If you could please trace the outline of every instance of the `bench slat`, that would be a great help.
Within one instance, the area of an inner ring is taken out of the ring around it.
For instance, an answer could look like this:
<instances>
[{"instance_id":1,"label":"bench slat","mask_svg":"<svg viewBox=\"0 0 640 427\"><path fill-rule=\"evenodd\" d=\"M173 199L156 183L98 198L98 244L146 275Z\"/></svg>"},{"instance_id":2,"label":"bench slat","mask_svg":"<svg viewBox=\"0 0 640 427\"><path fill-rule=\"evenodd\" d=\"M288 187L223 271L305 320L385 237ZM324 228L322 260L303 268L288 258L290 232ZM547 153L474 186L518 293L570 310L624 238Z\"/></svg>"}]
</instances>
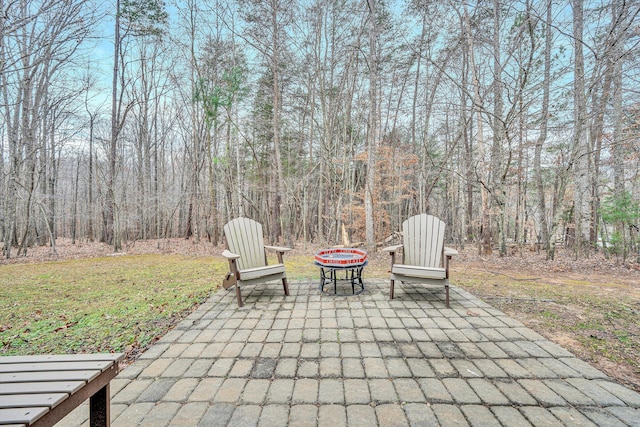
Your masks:
<instances>
[{"instance_id":1,"label":"bench slat","mask_svg":"<svg viewBox=\"0 0 640 427\"><path fill-rule=\"evenodd\" d=\"M56 362L71 362L94 361L98 361L102 360L107 361L120 361L123 357L123 353L98 353L94 354L79 354L57 355L42 355L20 356L6 356L0 357L0 364L25 363Z\"/></svg>"},{"instance_id":2,"label":"bench slat","mask_svg":"<svg viewBox=\"0 0 640 427\"><path fill-rule=\"evenodd\" d=\"M22 363L0 364L0 373L7 373L11 372L15 373L24 372L61 371L67 371L98 370L103 371L112 364L112 361L83 361L74 363L66 362L52 362L30 363Z\"/></svg>"},{"instance_id":3,"label":"bench slat","mask_svg":"<svg viewBox=\"0 0 640 427\"><path fill-rule=\"evenodd\" d=\"M43 382L52 381L83 381L87 382L98 376L103 370L92 370L88 371L69 371L37 372L0 373L0 384L11 383L27 383L37 381Z\"/></svg>"},{"instance_id":4,"label":"bench slat","mask_svg":"<svg viewBox=\"0 0 640 427\"><path fill-rule=\"evenodd\" d=\"M0 420L6 423L31 424L37 420L49 411L49 407L35 407L33 408L22 408L0 409Z\"/></svg>"},{"instance_id":5,"label":"bench slat","mask_svg":"<svg viewBox=\"0 0 640 427\"><path fill-rule=\"evenodd\" d=\"M19 383L11 383L3 384L0 388L0 395L39 393L74 393L81 389L86 383L85 381L61 381L57 382L41 382Z\"/></svg>"},{"instance_id":6,"label":"bench slat","mask_svg":"<svg viewBox=\"0 0 640 427\"><path fill-rule=\"evenodd\" d=\"M67 393L51 393L49 394L26 394L4 395L0 395L0 409L9 408L46 407L54 407L69 396Z\"/></svg>"}]
</instances>

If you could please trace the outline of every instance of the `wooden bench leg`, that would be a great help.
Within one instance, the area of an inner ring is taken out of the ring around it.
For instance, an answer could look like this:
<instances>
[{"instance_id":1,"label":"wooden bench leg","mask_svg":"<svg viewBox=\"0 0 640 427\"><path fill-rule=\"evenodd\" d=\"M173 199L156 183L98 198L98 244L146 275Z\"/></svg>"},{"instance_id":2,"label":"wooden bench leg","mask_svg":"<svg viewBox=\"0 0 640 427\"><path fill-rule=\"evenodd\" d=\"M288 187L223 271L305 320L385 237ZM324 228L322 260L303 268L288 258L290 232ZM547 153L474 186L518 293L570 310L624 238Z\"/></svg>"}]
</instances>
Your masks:
<instances>
[{"instance_id":1,"label":"wooden bench leg","mask_svg":"<svg viewBox=\"0 0 640 427\"><path fill-rule=\"evenodd\" d=\"M110 426L110 387L108 383L101 389L97 391L94 395L90 397L90 401L89 405L90 409L90 427L106 427Z\"/></svg>"}]
</instances>

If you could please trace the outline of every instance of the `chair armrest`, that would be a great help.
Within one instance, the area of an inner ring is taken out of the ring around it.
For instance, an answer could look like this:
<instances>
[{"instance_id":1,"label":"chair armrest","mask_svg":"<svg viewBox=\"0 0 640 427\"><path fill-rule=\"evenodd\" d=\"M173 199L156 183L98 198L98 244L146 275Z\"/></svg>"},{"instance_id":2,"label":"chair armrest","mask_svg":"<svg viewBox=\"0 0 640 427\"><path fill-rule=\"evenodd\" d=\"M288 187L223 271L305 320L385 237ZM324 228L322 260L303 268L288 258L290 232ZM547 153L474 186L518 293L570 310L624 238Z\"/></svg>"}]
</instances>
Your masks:
<instances>
[{"instance_id":1,"label":"chair armrest","mask_svg":"<svg viewBox=\"0 0 640 427\"><path fill-rule=\"evenodd\" d=\"M240 258L240 255L236 254L233 253L228 250L224 250L221 254L221 255L229 260L234 260Z\"/></svg>"},{"instance_id":2,"label":"chair armrest","mask_svg":"<svg viewBox=\"0 0 640 427\"><path fill-rule=\"evenodd\" d=\"M273 250L275 251L277 255L278 263L283 264L283 254L291 250L291 248L275 246L264 245L265 251L265 263L267 262L266 249Z\"/></svg>"},{"instance_id":3,"label":"chair armrest","mask_svg":"<svg viewBox=\"0 0 640 427\"><path fill-rule=\"evenodd\" d=\"M401 245L396 245L383 248L382 251L392 253L396 252L401 248L404 246L400 244Z\"/></svg>"},{"instance_id":4,"label":"chair armrest","mask_svg":"<svg viewBox=\"0 0 640 427\"><path fill-rule=\"evenodd\" d=\"M453 255L458 255L458 251L454 249L448 247L444 247L444 255L448 257L455 256Z\"/></svg>"},{"instance_id":5,"label":"chair armrest","mask_svg":"<svg viewBox=\"0 0 640 427\"><path fill-rule=\"evenodd\" d=\"M283 253L292 250L291 248L277 246L273 246L265 245L265 249L274 250L274 251Z\"/></svg>"}]
</instances>

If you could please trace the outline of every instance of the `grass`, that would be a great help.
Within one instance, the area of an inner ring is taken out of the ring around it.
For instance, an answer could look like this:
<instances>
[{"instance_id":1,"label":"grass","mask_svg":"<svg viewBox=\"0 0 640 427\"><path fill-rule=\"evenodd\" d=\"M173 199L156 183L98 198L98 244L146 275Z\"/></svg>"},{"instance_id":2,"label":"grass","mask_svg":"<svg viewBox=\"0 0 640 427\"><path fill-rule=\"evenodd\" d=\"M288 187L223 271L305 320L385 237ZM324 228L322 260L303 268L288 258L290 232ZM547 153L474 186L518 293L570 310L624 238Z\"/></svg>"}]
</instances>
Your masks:
<instances>
[{"instance_id":1,"label":"grass","mask_svg":"<svg viewBox=\"0 0 640 427\"><path fill-rule=\"evenodd\" d=\"M143 255L99 258L54 262L7 265L0 267L0 299L4 302L0 308L0 353L4 355L19 354L60 353L91 351L121 351L146 347L167 331L177 318L182 316L207 298L214 287L213 277L222 275L222 265L217 265L208 258L193 258L178 256Z\"/></svg>"}]
</instances>

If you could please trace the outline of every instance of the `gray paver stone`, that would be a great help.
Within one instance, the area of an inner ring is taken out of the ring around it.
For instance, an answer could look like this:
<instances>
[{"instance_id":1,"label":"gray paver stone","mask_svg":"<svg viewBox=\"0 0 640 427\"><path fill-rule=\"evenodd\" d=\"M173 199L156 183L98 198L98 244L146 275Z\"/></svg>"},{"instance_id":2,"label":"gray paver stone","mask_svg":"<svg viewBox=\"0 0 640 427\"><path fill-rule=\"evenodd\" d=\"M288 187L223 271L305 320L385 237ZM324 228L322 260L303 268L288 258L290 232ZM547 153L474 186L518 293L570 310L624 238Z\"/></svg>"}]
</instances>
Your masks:
<instances>
[{"instance_id":1,"label":"gray paver stone","mask_svg":"<svg viewBox=\"0 0 640 427\"><path fill-rule=\"evenodd\" d=\"M544 358L538 359L539 362L546 367L554 372L558 377L563 378L583 378L579 373L562 362L556 359L551 357Z\"/></svg>"},{"instance_id":2,"label":"gray paver stone","mask_svg":"<svg viewBox=\"0 0 640 427\"><path fill-rule=\"evenodd\" d=\"M189 397L192 393L195 388L198 384L199 380L195 378L184 378L179 380L178 380L164 396L163 400L167 401L182 402L187 401Z\"/></svg>"},{"instance_id":3,"label":"gray paver stone","mask_svg":"<svg viewBox=\"0 0 640 427\"><path fill-rule=\"evenodd\" d=\"M531 373L531 377L539 379L546 378L557 378L557 374L553 371L538 361L538 359L528 357L526 358L516 360L521 366Z\"/></svg>"},{"instance_id":4,"label":"gray paver stone","mask_svg":"<svg viewBox=\"0 0 640 427\"><path fill-rule=\"evenodd\" d=\"M375 407L375 411L377 420L379 426L385 426L408 427L409 425L408 421L404 412L400 404L384 404Z\"/></svg>"},{"instance_id":5,"label":"gray paver stone","mask_svg":"<svg viewBox=\"0 0 640 427\"><path fill-rule=\"evenodd\" d=\"M620 406L624 405L624 402L603 388L599 386L597 380L590 380L583 378L570 378L566 381L584 393L592 399L599 405L604 406Z\"/></svg>"},{"instance_id":6,"label":"gray paver stone","mask_svg":"<svg viewBox=\"0 0 640 427\"><path fill-rule=\"evenodd\" d=\"M388 372L385 365L384 360L379 358L364 358L363 363L366 376L370 378L384 378L388 377Z\"/></svg>"},{"instance_id":7,"label":"gray paver stone","mask_svg":"<svg viewBox=\"0 0 640 427\"><path fill-rule=\"evenodd\" d=\"M595 401L576 388L565 380L544 380L545 384L554 391L563 397L566 401L572 405L585 406L595 405Z\"/></svg>"},{"instance_id":8,"label":"gray paver stone","mask_svg":"<svg viewBox=\"0 0 640 427\"><path fill-rule=\"evenodd\" d=\"M361 359L350 358L342 359L342 371L345 378L364 378L365 374L364 367L363 367Z\"/></svg>"},{"instance_id":9,"label":"gray paver stone","mask_svg":"<svg viewBox=\"0 0 640 427\"><path fill-rule=\"evenodd\" d=\"M212 401L214 397L218 391L224 380L225 379L219 378L203 378L198 384L189 398L190 401Z\"/></svg>"},{"instance_id":10,"label":"gray paver stone","mask_svg":"<svg viewBox=\"0 0 640 427\"><path fill-rule=\"evenodd\" d=\"M344 385L342 379L323 379L319 381L318 402L321 404L343 404L345 400L344 393Z\"/></svg>"},{"instance_id":11,"label":"gray paver stone","mask_svg":"<svg viewBox=\"0 0 640 427\"><path fill-rule=\"evenodd\" d=\"M422 353L421 355L428 359L435 358L442 358L443 356L437 345L433 342L419 342L418 347Z\"/></svg>"},{"instance_id":12,"label":"gray paver stone","mask_svg":"<svg viewBox=\"0 0 640 427\"><path fill-rule=\"evenodd\" d=\"M500 368L502 368L510 377L515 379L528 378L532 378L534 375L527 370L515 360L509 359L497 359L496 362Z\"/></svg>"},{"instance_id":13,"label":"gray paver stone","mask_svg":"<svg viewBox=\"0 0 640 427\"><path fill-rule=\"evenodd\" d=\"M431 407L438 420L439 426L444 427L457 427L470 426L466 419L464 415L458 407L454 405L446 404L435 404Z\"/></svg>"},{"instance_id":14,"label":"gray paver stone","mask_svg":"<svg viewBox=\"0 0 640 427\"><path fill-rule=\"evenodd\" d=\"M429 363L430 363L435 373L440 377L454 377L458 375L457 371L450 362L446 359L429 359Z\"/></svg>"},{"instance_id":15,"label":"gray paver stone","mask_svg":"<svg viewBox=\"0 0 640 427\"><path fill-rule=\"evenodd\" d=\"M386 361L386 366L389 373L390 377L394 378L411 377L411 372L407 364L404 359L400 358L387 358Z\"/></svg>"},{"instance_id":16,"label":"gray paver stone","mask_svg":"<svg viewBox=\"0 0 640 427\"><path fill-rule=\"evenodd\" d=\"M628 425L623 422L612 414L601 408L581 408L580 411L582 414L588 418L598 426L617 427L624 427Z\"/></svg>"},{"instance_id":17,"label":"gray paver stone","mask_svg":"<svg viewBox=\"0 0 640 427\"><path fill-rule=\"evenodd\" d=\"M542 405L547 407L552 406L564 406L567 404L565 400L551 389L545 385L543 381L539 380L522 379L518 381L522 387L523 387Z\"/></svg>"},{"instance_id":18,"label":"gray paver stone","mask_svg":"<svg viewBox=\"0 0 640 427\"><path fill-rule=\"evenodd\" d=\"M465 380L457 378L446 378L441 380L455 401L460 404L480 404L481 400Z\"/></svg>"},{"instance_id":19,"label":"gray paver stone","mask_svg":"<svg viewBox=\"0 0 640 427\"><path fill-rule=\"evenodd\" d=\"M250 374L252 378L271 378L274 372L276 365L276 360L272 358L258 358L253 366Z\"/></svg>"},{"instance_id":20,"label":"gray paver stone","mask_svg":"<svg viewBox=\"0 0 640 427\"><path fill-rule=\"evenodd\" d=\"M236 359L230 358L220 358L215 361L212 365L208 373L208 376L213 377L226 377L234 363Z\"/></svg>"},{"instance_id":21,"label":"gray paver stone","mask_svg":"<svg viewBox=\"0 0 640 427\"><path fill-rule=\"evenodd\" d=\"M347 423L346 408L341 405L323 405L319 407L318 418L318 427L346 427Z\"/></svg>"},{"instance_id":22,"label":"gray paver stone","mask_svg":"<svg viewBox=\"0 0 640 427\"><path fill-rule=\"evenodd\" d=\"M229 377L248 377L252 372L254 365L254 361L251 359L236 359L228 374Z\"/></svg>"},{"instance_id":23,"label":"gray paver stone","mask_svg":"<svg viewBox=\"0 0 640 427\"><path fill-rule=\"evenodd\" d=\"M425 402L425 397L420 388L420 386L417 381L411 378L401 378L393 380L393 383L399 399L402 402Z\"/></svg>"},{"instance_id":24,"label":"gray paver stone","mask_svg":"<svg viewBox=\"0 0 640 427\"><path fill-rule=\"evenodd\" d=\"M241 404L253 404L260 405L265 401L267 393L271 383L268 379L250 379L246 384L242 393L240 400Z\"/></svg>"},{"instance_id":25,"label":"gray paver stone","mask_svg":"<svg viewBox=\"0 0 640 427\"><path fill-rule=\"evenodd\" d=\"M345 402L347 405L356 404L368 404L371 400L371 396L369 390L368 382L363 379L346 379L344 382L344 386Z\"/></svg>"},{"instance_id":26,"label":"gray paver stone","mask_svg":"<svg viewBox=\"0 0 640 427\"><path fill-rule=\"evenodd\" d=\"M398 398L393 384L390 380L386 379L373 379L369 381L369 388L371 395L371 400L380 404L385 403L394 403L398 402Z\"/></svg>"},{"instance_id":27,"label":"gray paver stone","mask_svg":"<svg viewBox=\"0 0 640 427\"><path fill-rule=\"evenodd\" d=\"M488 380L480 378L472 378L467 380L468 383L474 391L481 399L483 403L490 405L506 405L510 403L509 399L504 394L500 392L498 388Z\"/></svg>"},{"instance_id":28,"label":"gray paver stone","mask_svg":"<svg viewBox=\"0 0 640 427\"><path fill-rule=\"evenodd\" d=\"M200 421L207 410L209 405L203 402L191 402L182 406L169 424L169 427L190 427L196 425L198 421ZM156 427L161 424L155 424Z\"/></svg>"},{"instance_id":29,"label":"gray paver stone","mask_svg":"<svg viewBox=\"0 0 640 427\"><path fill-rule=\"evenodd\" d=\"M536 405L537 403L536 399L528 392L517 382L508 378L503 380L496 380L495 383L496 387L506 396L508 397L512 404L517 405Z\"/></svg>"},{"instance_id":30,"label":"gray paver stone","mask_svg":"<svg viewBox=\"0 0 640 427\"><path fill-rule=\"evenodd\" d=\"M602 372L598 370L591 365L586 362L574 357L568 358L560 358L560 360L569 366L573 369L579 372L584 377L590 379L608 379L608 377Z\"/></svg>"},{"instance_id":31,"label":"gray paver stone","mask_svg":"<svg viewBox=\"0 0 640 427\"><path fill-rule=\"evenodd\" d=\"M227 378L222 384L219 388L215 396L215 402L234 403L238 401L243 390L247 380L239 378Z\"/></svg>"},{"instance_id":32,"label":"gray paver stone","mask_svg":"<svg viewBox=\"0 0 640 427\"><path fill-rule=\"evenodd\" d=\"M475 343L469 342L462 342L457 345L463 353L464 353L465 357L475 359L482 359L486 357L484 353Z\"/></svg>"},{"instance_id":33,"label":"gray paver stone","mask_svg":"<svg viewBox=\"0 0 640 427\"><path fill-rule=\"evenodd\" d=\"M406 361L412 376L415 378L435 378L435 373L428 362L422 358L408 358Z\"/></svg>"},{"instance_id":34,"label":"gray paver stone","mask_svg":"<svg viewBox=\"0 0 640 427\"><path fill-rule=\"evenodd\" d=\"M597 384L623 401L628 405L636 408L640 408L640 393L634 391L621 385L618 383L611 381L598 380L596 383Z\"/></svg>"},{"instance_id":35,"label":"gray paver stone","mask_svg":"<svg viewBox=\"0 0 640 427\"><path fill-rule=\"evenodd\" d=\"M170 366L165 369L161 376L166 377L182 377L184 374L191 366L196 359L189 359L181 358L175 360Z\"/></svg>"},{"instance_id":36,"label":"gray paver stone","mask_svg":"<svg viewBox=\"0 0 640 427\"><path fill-rule=\"evenodd\" d=\"M318 381L315 379L303 378L295 381L295 383L292 398L292 403L316 403L318 398Z\"/></svg>"},{"instance_id":37,"label":"gray paver stone","mask_svg":"<svg viewBox=\"0 0 640 427\"><path fill-rule=\"evenodd\" d=\"M289 426L292 427L314 426L317 424L317 420L318 408L314 405L307 404L307 405L302 404L300 405L295 405L290 408L290 415Z\"/></svg>"},{"instance_id":38,"label":"gray paver stone","mask_svg":"<svg viewBox=\"0 0 640 427\"><path fill-rule=\"evenodd\" d=\"M289 403L292 397L294 385L295 383L293 379L277 378L271 382L267 395L266 399L267 403L271 404L280 403Z\"/></svg>"},{"instance_id":39,"label":"gray paver stone","mask_svg":"<svg viewBox=\"0 0 640 427\"><path fill-rule=\"evenodd\" d=\"M213 359L197 359L191 365L187 371L183 375L183 377L187 377L200 378L205 377L209 371L213 363Z\"/></svg>"},{"instance_id":40,"label":"gray paver stone","mask_svg":"<svg viewBox=\"0 0 640 427\"><path fill-rule=\"evenodd\" d=\"M340 358L322 358L320 360L319 373L321 377L333 377L333 378L342 376L342 366Z\"/></svg>"},{"instance_id":41,"label":"gray paver stone","mask_svg":"<svg viewBox=\"0 0 640 427\"><path fill-rule=\"evenodd\" d=\"M139 377L143 378L147 377L154 378L161 376L164 371L173 363L175 359L169 358L161 358L155 360L146 368L140 373Z\"/></svg>"},{"instance_id":42,"label":"gray paver stone","mask_svg":"<svg viewBox=\"0 0 640 427\"><path fill-rule=\"evenodd\" d=\"M495 359L501 359L509 357L504 351L493 342L484 341L477 343L478 347L486 354L488 358Z\"/></svg>"},{"instance_id":43,"label":"gray paver stone","mask_svg":"<svg viewBox=\"0 0 640 427\"><path fill-rule=\"evenodd\" d=\"M480 405L462 405L461 408L462 411L471 425L471 426L484 427L500 427L501 425L497 418L494 415L487 407Z\"/></svg>"},{"instance_id":44,"label":"gray paver stone","mask_svg":"<svg viewBox=\"0 0 640 427\"><path fill-rule=\"evenodd\" d=\"M525 406L520 408L520 410L523 414L533 425L538 426L561 427L563 425L548 409L538 406Z\"/></svg>"},{"instance_id":45,"label":"gray paver stone","mask_svg":"<svg viewBox=\"0 0 640 427\"><path fill-rule=\"evenodd\" d=\"M300 378L314 378L318 376L319 370L319 362L317 359L301 360L297 370L297 376ZM285 366L291 367L295 367L296 359L288 359L289 361ZM284 376L282 370L278 369L277 372L278 376ZM288 368L285 372L287 372L286 376L290 376L288 373L293 372ZM280 366L285 359L281 359L278 363Z\"/></svg>"},{"instance_id":46,"label":"gray paver stone","mask_svg":"<svg viewBox=\"0 0 640 427\"><path fill-rule=\"evenodd\" d=\"M574 426L577 427L597 427L594 423L576 409L569 407L554 407L549 409L565 426L570 427Z\"/></svg>"},{"instance_id":47,"label":"gray paver stone","mask_svg":"<svg viewBox=\"0 0 640 427\"><path fill-rule=\"evenodd\" d=\"M511 426L526 427L532 425L526 419L522 413L515 408L510 406L495 406L491 408L491 409L494 414L501 424L505 426Z\"/></svg>"},{"instance_id":48,"label":"gray paver stone","mask_svg":"<svg viewBox=\"0 0 640 427\"><path fill-rule=\"evenodd\" d=\"M419 427L436 426L438 423L436 417L431 408L431 406L424 403L409 403L403 406L406 416L410 425L414 427Z\"/></svg>"},{"instance_id":49,"label":"gray paver stone","mask_svg":"<svg viewBox=\"0 0 640 427\"><path fill-rule=\"evenodd\" d=\"M374 408L368 405L351 405L347 407L347 422L350 427L369 427L377 425L377 421L375 412Z\"/></svg>"},{"instance_id":50,"label":"gray paver stone","mask_svg":"<svg viewBox=\"0 0 640 427\"><path fill-rule=\"evenodd\" d=\"M485 377L490 378L507 378L508 376L506 372L496 364L494 360L488 359L474 359L473 362L478 369L483 373Z\"/></svg>"},{"instance_id":51,"label":"gray paver stone","mask_svg":"<svg viewBox=\"0 0 640 427\"><path fill-rule=\"evenodd\" d=\"M236 407L227 425L229 427L246 427L257 426L260 416L262 409L259 405L242 405Z\"/></svg>"},{"instance_id":52,"label":"gray paver stone","mask_svg":"<svg viewBox=\"0 0 640 427\"><path fill-rule=\"evenodd\" d=\"M400 351L400 355L407 358L418 357L422 357L423 353L419 346L420 343L416 344L411 342L409 343L398 343L398 350Z\"/></svg>"},{"instance_id":53,"label":"gray paver stone","mask_svg":"<svg viewBox=\"0 0 640 427\"><path fill-rule=\"evenodd\" d=\"M478 378L484 376L482 371L474 365L474 363L470 361L461 359L455 359L450 362L456 369L460 377L465 378Z\"/></svg>"},{"instance_id":54,"label":"gray paver stone","mask_svg":"<svg viewBox=\"0 0 640 427\"><path fill-rule=\"evenodd\" d=\"M289 411L289 405L279 405L271 404L263 407L258 424L259 427L285 427L288 425Z\"/></svg>"},{"instance_id":55,"label":"gray paver stone","mask_svg":"<svg viewBox=\"0 0 640 427\"><path fill-rule=\"evenodd\" d=\"M631 426L637 427L640 426L640 410L628 407L612 406L614 407L608 407L607 410L621 420Z\"/></svg>"},{"instance_id":56,"label":"gray paver stone","mask_svg":"<svg viewBox=\"0 0 640 427\"><path fill-rule=\"evenodd\" d=\"M146 415L155 405L155 403L147 402L143 402L141 403L136 403L129 406L112 422L112 427L128 427L139 424Z\"/></svg>"},{"instance_id":57,"label":"gray paver stone","mask_svg":"<svg viewBox=\"0 0 640 427\"><path fill-rule=\"evenodd\" d=\"M419 379L418 381L427 401L431 403L453 403L453 398L444 385L439 379L433 378Z\"/></svg>"},{"instance_id":58,"label":"gray paver stone","mask_svg":"<svg viewBox=\"0 0 640 427\"><path fill-rule=\"evenodd\" d=\"M136 424L138 426L150 427L163 426L167 425L172 418L177 414L181 407L180 403L174 402L160 402L155 405L143 419Z\"/></svg>"},{"instance_id":59,"label":"gray paver stone","mask_svg":"<svg viewBox=\"0 0 640 427\"><path fill-rule=\"evenodd\" d=\"M162 378L157 380L152 383L143 391L137 399L138 402L155 402L160 401L173 386L177 380L174 378Z\"/></svg>"}]
</instances>

